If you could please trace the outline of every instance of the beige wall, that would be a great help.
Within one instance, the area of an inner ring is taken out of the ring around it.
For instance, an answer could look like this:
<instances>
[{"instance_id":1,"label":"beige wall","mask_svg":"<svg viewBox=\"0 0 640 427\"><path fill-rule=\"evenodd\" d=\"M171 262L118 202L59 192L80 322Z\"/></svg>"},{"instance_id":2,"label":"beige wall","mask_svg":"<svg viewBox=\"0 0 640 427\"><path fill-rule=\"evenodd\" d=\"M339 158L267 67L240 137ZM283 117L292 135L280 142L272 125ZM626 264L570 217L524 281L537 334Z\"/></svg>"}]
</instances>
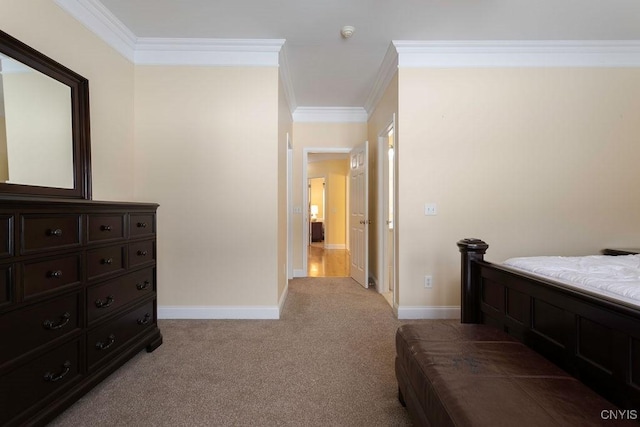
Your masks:
<instances>
[{"instance_id":1,"label":"beige wall","mask_svg":"<svg viewBox=\"0 0 640 427\"><path fill-rule=\"evenodd\" d=\"M306 182L303 187L302 179L303 153L305 148L351 148L361 143L367 139L367 123L293 123L293 143L294 147L293 160L293 206L302 208L303 212L307 209L303 205L303 191L306 191ZM303 214L293 214L293 269L300 271L302 267L302 262L303 249L302 245L303 235Z\"/></svg>"},{"instance_id":2,"label":"beige wall","mask_svg":"<svg viewBox=\"0 0 640 427\"><path fill-rule=\"evenodd\" d=\"M279 242L278 199L279 160L278 139L278 68L137 66L136 70L135 199L155 201L161 205L158 218L158 256L159 306L275 306L277 302L279 252L272 249Z\"/></svg>"},{"instance_id":3,"label":"beige wall","mask_svg":"<svg viewBox=\"0 0 640 427\"><path fill-rule=\"evenodd\" d=\"M548 254L569 255L593 254L609 246L636 246L640 240L640 198L638 194L640 146L640 73L635 69L405 69L399 70L399 200L400 304L408 306L459 306L459 255L455 241L465 237L479 237L489 242L488 260L500 261L512 256ZM437 203L438 216L423 216L426 202ZM423 289L423 277L427 274L433 274L433 289Z\"/></svg>"},{"instance_id":4,"label":"beige wall","mask_svg":"<svg viewBox=\"0 0 640 427\"><path fill-rule=\"evenodd\" d=\"M309 205L310 207L317 206L318 210L317 215L317 220L323 221L325 213L324 210L324 197L325 177L315 177L318 176L322 176L311 172L308 169Z\"/></svg>"},{"instance_id":5,"label":"beige wall","mask_svg":"<svg viewBox=\"0 0 640 427\"><path fill-rule=\"evenodd\" d=\"M0 4L0 28L87 78L90 83L92 169L94 199L160 202L158 252L159 305L210 305L275 306L286 286L286 133L292 134L290 113L279 112L277 68L140 67L136 67L49 0L3 0ZM277 253L264 249L278 245ZM134 118L137 137L134 145ZM137 110L134 114L134 92Z\"/></svg>"},{"instance_id":6,"label":"beige wall","mask_svg":"<svg viewBox=\"0 0 640 427\"><path fill-rule=\"evenodd\" d=\"M277 299L280 305L284 303L283 297L288 285L289 267L287 264L288 256L288 247L289 213L287 204L288 200L288 178L287 174L288 162L288 144L292 140L293 128L293 121L284 90L284 86L281 80L279 80L278 89L278 262L277 260L278 273Z\"/></svg>"},{"instance_id":7,"label":"beige wall","mask_svg":"<svg viewBox=\"0 0 640 427\"><path fill-rule=\"evenodd\" d=\"M380 172L378 162L379 137L388 127L396 115L395 143L396 158L400 155L401 148L399 144L398 103L398 76L396 72L369 118L367 131L370 144L370 176L369 180L370 186L369 205L370 217L373 221L374 226L369 228L369 265L370 275L374 276L379 283L381 279L380 274L379 253L378 246L381 239L380 232L380 224L384 224L385 219L380 218L381 212L378 211L379 195L378 175ZM401 292L400 288L395 296L396 300L393 304L397 305L397 298ZM396 230L401 230L396 220Z\"/></svg>"},{"instance_id":8,"label":"beige wall","mask_svg":"<svg viewBox=\"0 0 640 427\"><path fill-rule=\"evenodd\" d=\"M397 83L392 83L368 124L291 123L275 68L136 67L49 0L0 0L0 28L90 80L93 194L95 199L159 201L159 254L160 305L275 305L286 290L286 132L294 141L293 206L302 207L302 152L305 147L352 147L369 138L373 162L378 134L392 112L398 112L398 208L400 305L408 306L459 306L459 259L455 242L462 237L483 237L490 245L488 259L498 260L517 255L594 253L607 246L635 246L640 240L637 160L640 155L640 73L635 69L400 69ZM302 214L293 214L293 269L302 269ZM438 203L438 216L425 217L423 213L425 202ZM433 290L423 289L423 275L433 274ZM373 190L370 206L378 206ZM277 244L276 254L264 249ZM374 182L376 168L369 168Z\"/></svg>"},{"instance_id":9,"label":"beige wall","mask_svg":"<svg viewBox=\"0 0 640 427\"><path fill-rule=\"evenodd\" d=\"M347 216L346 211L347 205L346 201L347 193L347 175L331 173L328 178L329 191L327 197L327 205L329 208L325 214L326 228L326 232L325 245L331 248L340 249L347 248L346 234L347 226Z\"/></svg>"},{"instance_id":10,"label":"beige wall","mask_svg":"<svg viewBox=\"0 0 640 427\"><path fill-rule=\"evenodd\" d=\"M111 200L133 200L133 95L134 69L133 65L50 0L0 0L0 29L87 78L90 84L91 139L93 190L94 199Z\"/></svg>"}]
</instances>

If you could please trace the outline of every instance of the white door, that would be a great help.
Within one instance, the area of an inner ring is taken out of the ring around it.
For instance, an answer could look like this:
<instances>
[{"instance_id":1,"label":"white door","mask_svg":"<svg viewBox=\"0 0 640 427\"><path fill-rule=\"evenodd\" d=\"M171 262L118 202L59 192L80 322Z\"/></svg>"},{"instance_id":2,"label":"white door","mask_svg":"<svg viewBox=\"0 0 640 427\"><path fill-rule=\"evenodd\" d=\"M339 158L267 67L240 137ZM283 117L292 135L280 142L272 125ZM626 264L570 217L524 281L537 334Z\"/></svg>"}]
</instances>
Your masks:
<instances>
[{"instance_id":1,"label":"white door","mask_svg":"<svg viewBox=\"0 0 640 427\"><path fill-rule=\"evenodd\" d=\"M349 223L350 231L350 257L351 261L350 270L350 276L364 287L368 288L368 227L369 223L368 216L368 142L366 141L361 145L355 147L350 154L350 219Z\"/></svg>"},{"instance_id":2,"label":"white door","mask_svg":"<svg viewBox=\"0 0 640 427\"><path fill-rule=\"evenodd\" d=\"M382 192L379 200L382 200L382 218L386 219L382 223L380 228L382 247L380 251L382 259L380 263L381 271L381 285L379 291L384 294L391 292L391 305L394 306L396 289L395 274L395 262L396 258L395 249L395 242L396 238L395 233L396 228L395 219L395 155L396 151L395 136L395 115L391 124L385 131L381 137L379 147L379 158L382 171L380 188Z\"/></svg>"}]
</instances>

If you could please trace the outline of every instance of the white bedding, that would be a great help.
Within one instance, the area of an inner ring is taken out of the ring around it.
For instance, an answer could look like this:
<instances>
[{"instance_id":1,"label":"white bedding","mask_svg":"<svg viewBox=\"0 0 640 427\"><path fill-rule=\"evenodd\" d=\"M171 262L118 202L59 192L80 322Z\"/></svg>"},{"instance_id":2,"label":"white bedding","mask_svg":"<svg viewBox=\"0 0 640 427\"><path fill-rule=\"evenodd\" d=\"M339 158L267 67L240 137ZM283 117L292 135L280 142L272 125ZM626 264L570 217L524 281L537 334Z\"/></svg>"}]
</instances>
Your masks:
<instances>
[{"instance_id":1,"label":"white bedding","mask_svg":"<svg viewBox=\"0 0 640 427\"><path fill-rule=\"evenodd\" d=\"M558 281L566 285L630 304L640 308L640 255L628 255L626 256L594 256L572 257L548 256L511 258L504 262L504 265Z\"/></svg>"}]
</instances>

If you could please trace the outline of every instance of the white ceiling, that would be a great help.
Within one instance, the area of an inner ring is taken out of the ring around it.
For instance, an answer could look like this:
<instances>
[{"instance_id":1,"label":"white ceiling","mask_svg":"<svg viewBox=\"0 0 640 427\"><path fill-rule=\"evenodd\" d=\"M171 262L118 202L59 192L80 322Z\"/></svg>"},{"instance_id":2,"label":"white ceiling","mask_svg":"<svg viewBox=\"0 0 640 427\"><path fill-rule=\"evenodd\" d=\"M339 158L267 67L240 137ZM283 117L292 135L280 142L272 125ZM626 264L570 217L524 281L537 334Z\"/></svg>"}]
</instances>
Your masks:
<instances>
[{"instance_id":1,"label":"white ceiling","mask_svg":"<svg viewBox=\"0 0 640 427\"><path fill-rule=\"evenodd\" d=\"M138 37L265 39L287 39L284 45L297 106L321 107L364 107L380 67L391 40L640 40L640 1L636 0L314 0L101 0L102 4ZM341 39L340 30L345 24L356 27L353 37L347 40Z\"/></svg>"}]
</instances>

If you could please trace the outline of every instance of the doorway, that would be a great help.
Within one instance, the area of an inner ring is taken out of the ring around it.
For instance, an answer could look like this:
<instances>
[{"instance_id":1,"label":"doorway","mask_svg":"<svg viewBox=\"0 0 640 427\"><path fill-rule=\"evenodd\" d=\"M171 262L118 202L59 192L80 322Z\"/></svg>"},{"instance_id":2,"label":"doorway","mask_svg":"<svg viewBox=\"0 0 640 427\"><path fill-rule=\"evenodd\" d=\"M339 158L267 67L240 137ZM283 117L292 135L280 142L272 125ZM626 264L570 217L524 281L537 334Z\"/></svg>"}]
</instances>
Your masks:
<instances>
[{"instance_id":1,"label":"doorway","mask_svg":"<svg viewBox=\"0 0 640 427\"><path fill-rule=\"evenodd\" d=\"M347 240L348 232L347 228L348 190L347 176L349 164L348 155L349 149L333 149L325 148L317 149L305 148L303 154L303 182L305 183L303 195L304 216L303 225L303 267L308 277L343 277L348 276L349 258Z\"/></svg>"}]
</instances>

